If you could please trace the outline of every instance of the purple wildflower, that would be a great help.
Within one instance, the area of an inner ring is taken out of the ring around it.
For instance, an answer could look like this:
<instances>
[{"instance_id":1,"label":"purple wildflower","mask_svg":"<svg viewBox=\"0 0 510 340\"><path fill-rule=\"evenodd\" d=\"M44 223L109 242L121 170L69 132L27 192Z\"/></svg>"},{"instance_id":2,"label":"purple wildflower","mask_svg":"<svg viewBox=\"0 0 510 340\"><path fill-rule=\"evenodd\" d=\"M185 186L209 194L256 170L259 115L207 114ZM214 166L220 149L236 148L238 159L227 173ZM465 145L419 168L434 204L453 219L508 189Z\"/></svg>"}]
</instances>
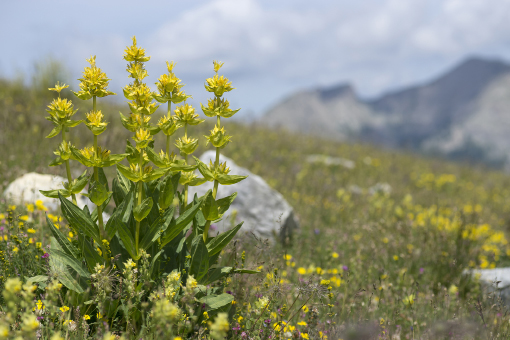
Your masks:
<instances>
[{"instance_id":1,"label":"purple wildflower","mask_svg":"<svg viewBox=\"0 0 510 340\"><path fill-rule=\"evenodd\" d=\"M49 257L49 253L45 253L40 257L44 259L45 259Z\"/></svg>"}]
</instances>

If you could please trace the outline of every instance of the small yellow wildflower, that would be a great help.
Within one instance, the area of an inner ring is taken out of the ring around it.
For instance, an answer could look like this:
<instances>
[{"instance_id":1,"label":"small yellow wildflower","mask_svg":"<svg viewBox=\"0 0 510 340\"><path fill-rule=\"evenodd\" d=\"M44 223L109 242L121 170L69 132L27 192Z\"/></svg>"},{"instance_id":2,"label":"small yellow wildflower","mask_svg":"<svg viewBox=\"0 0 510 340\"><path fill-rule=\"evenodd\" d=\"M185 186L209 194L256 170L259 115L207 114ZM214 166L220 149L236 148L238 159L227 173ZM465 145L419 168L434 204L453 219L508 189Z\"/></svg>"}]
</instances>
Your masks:
<instances>
[{"instance_id":1,"label":"small yellow wildflower","mask_svg":"<svg viewBox=\"0 0 510 340\"><path fill-rule=\"evenodd\" d=\"M331 254L332 258L338 258L339 256L339 254L335 252L334 252Z\"/></svg>"},{"instance_id":2,"label":"small yellow wildflower","mask_svg":"<svg viewBox=\"0 0 510 340\"><path fill-rule=\"evenodd\" d=\"M34 204L27 204L26 207L28 212L32 213L33 211L34 213L35 208Z\"/></svg>"},{"instance_id":3,"label":"small yellow wildflower","mask_svg":"<svg viewBox=\"0 0 510 340\"><path fill-rule=\"evenodd\" d=\"M65 313L65 312L69 311L69 307L68 306L64 306L59 308L61 312Z\"/></svg>"},{"instance_id":4,"label":"small yellow wildflower","mask_svg":"<svg viewBox=\"0 0 510 340\"><path fill-rule=\"evenodd\" d=\"M20 250L19 249L18 247L14 247L12 251L16 253Z\"/></svg>"},{"instance_id":5,"label":"small yellow wildflower","mask_svg":"<svg viewBox=\"0 0 510 340\"><path fill-rule=\"evenodd\" d=\"M42 200L37 200L35 203L35 205L37 209L42 211L46 211L48 210L44 205Z\"/></svg>"},{"instance_id":6,"label":"small yellow wildflower","mask_svg":"<svg viewBox=\"0 0 510 340\"><path fill-rule=\"evenodd\" d=\"M32 244L34 243L34 239L33 238L29 238L29 243Z\"/></svg>"},{"instance_id":7,"label":"small yellow wildflower","mask_svg":"<svg viewBox=\"0 0 510 340\"><path fill-rule=\"evenodd\" d=\"M293 257L289 254L286 254L282 257L286 260L291 260L292 258Z\"/></svg>"},{"instance_id":8,"label":"small yellow wildflower","mask_svg":"<svg viewBox=\"0 0 510 340\"><path fill-rule=\"evenodd\" d=\"M84 321L85 320L90 320L90 316L86 314L83 316Z\"/></svg>"},{"instance_id":9,"label":"small yellow wildflower","mask_svg":"<svg viewBox=\"0 0 510 340\"><path fill-rule=\"evenodd\" d=\"M75 235L70 231L68 235L69 235L70 239L71 238Z\"/></svg>"},{"instance_id":10,"label":"small yellow wildflower","mask_svg":"<svg viewBox=\"0 0 510 340\"><path fill-rule=\"evenodd\" d=\"M31 233L32 234L36 233L36 230L32 229L34 228L29 228L27 231L27 233Z\"/></svg>"},{"instance_id":11,"label":"small yellow wildflower","mask_svg":"<svg viewBox=\"0 0 510 340\"><path fill-rule=\"evenodd\" d=\"M301 337L304 339L309 339L309 335L306 333L301 333Z\"/></svg>"},{"instance_id":12,"label":"small yellow wildflower","mask_svg":"<svg viewBox=\"0 0 510 340\"><path fill-rule=\"evenodd\" d=\"M393 258L396 262L399 258L399 256L398 255L394 255Z\"/></svg>"},{"instance_id":13,"label":"small yellow wildflower","mask_svg":"<svg viewBox=\"0 0 510 340\"><path fill-rule=\"evenodd\" d=\"M305 304L302 308L303 312L306 313L310 310L309 309Z\"/></svg>"},{"instance_id":14,"label":"small yellow wildflower","mask_svg":"<svg viewBox=\"0 0 510 340\"><path fill-rule=\"evenodd\" d=\"M302 326L307 326L307 323L305 321L301 321L296 324Z\"/></svg>"},{"instance_id":15,"label":"small yellow wildflower","mask_svg":"<svg viewBox=\"0 0 510 340\"><path fill-rule=\"evenodd\" d=\"M23 221L27 221L29 220L29 216L27 215L23 215L18 218Z\"/></svg>"},{"instance_id":16,"label":"small yellow wildflower","mask_svg":"<svg viewBox=\"0 0 510 340\"><path fill-rule=\"evenodd\" d=\"M298 268L298 273L301 275L305 275L307 271L306 270L305 268L301 267Z\"/></svg>"}]
</instances>

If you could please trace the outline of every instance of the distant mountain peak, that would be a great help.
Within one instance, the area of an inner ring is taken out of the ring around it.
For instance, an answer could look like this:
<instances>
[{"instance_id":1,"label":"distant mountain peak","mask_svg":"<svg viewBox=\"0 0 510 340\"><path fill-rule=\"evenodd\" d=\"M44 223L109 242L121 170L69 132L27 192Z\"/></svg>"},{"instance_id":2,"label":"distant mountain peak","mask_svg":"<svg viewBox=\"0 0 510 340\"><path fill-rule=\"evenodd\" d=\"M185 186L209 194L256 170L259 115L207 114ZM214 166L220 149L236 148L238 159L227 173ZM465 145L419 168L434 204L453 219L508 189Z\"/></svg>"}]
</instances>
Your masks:
<instances>
[{"instance_id":1,"label":"distant mountain peak","mask_svg":"<svg viewBox=\"0 0 510 340\"><path fill-rule=\"evenodd\" d=\"M327 101L341 97L350 96L356 96L355 92L351 84L345 83L341 83L343 84L335 85L335 86L318 89L318 92L321 99Z\"/></svg>"}]
</instances>

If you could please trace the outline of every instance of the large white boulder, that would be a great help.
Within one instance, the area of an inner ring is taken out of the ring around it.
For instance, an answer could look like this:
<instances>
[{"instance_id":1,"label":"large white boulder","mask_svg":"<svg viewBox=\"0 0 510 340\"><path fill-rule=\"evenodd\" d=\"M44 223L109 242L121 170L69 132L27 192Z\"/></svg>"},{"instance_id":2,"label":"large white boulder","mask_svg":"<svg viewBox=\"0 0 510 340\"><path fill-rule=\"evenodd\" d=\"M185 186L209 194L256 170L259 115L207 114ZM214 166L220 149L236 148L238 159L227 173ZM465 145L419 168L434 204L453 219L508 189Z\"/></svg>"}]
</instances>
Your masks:
<instances>
[{"instance_id":1,"label":"large white boulder","mask_svg":"<svg viewBox=\"0 0 510 340\"><path fill-rule=\"evenodd\" d=\"M485 293L494 292L501 296L505 303L510 307L510 267L502 267L504 268L484 269L480 269L465 271L464 274L471 275L474 279L479 281L483 288Z\"/></svg>"},{"instance_id":2,"label":"large white boulder","mask_svg":"<svg viewBox=\"0 0 510 340\"><path fill-rule=\"evenodd\" d=\"M63 189L63 183L67 180L62 177L53 175L41 174L32 172L24 175L11 182L3 193L3 197L16 204L34 203L38 200L41 200L48 209L55 212L60 208L59 199L49 198L41 194L38 190L48 190ZM80 195L76 195L78 206L83 209L86 204L91 212L94 210L95 206L86 196ZM106 213L103 218L110 218Z\"/></svg>"},{"instance_id":3,"label":"large white boulder","mask_svg":"<svg viewBox=\"0 0 510 340\"><path fill-rule=\"evenodd\" d=\"M230 208L225 214L222 221L214 226L217 228L212 232L223 232L227 230L231 227L231 217L235 210L235 217L236 223L245 221L241 230L247 232L252 232L260 237L268 238L279 237L283 239L291 234L298 226L292 207L288 203L281 194L271 188L261 177L251 173L250 171L237 165L230 159L220 154L220 162L227 162L227 166L231 169L230 174L235 175L249 176L241 182L231 185L219 185L217 199L225 197L237 192L237 196ZM208 190L213 188L213 182L207 182L201 186L189 188L189 196L193 197L196 192L198 196L204 195ZM215 155L215 151L207 151L199 159L208 165L211 159L214 163Z\"/></svg>"}]
</instances>

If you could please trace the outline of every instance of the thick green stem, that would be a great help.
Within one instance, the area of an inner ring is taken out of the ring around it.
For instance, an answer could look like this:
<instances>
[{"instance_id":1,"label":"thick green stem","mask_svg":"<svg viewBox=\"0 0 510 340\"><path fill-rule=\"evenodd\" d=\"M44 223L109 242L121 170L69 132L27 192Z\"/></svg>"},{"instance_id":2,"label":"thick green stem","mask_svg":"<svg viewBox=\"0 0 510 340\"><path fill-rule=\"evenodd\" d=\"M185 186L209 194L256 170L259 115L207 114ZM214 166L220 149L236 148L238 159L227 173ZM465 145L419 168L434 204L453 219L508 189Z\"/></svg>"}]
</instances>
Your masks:
<instances>
[{"instance_id":1,"label":"thick green stem","mask_svg":"<svg viewBox=\"0 0 510 340\"><path fill-rule=\"evenodd\" d=\"M98 217L99 230L101 238L101 240L105 240L107 238L106 236L103 219L102 213L103 213L101 205L96 205L97 209ZM98 145L97 135L94 134L94 149L96 153L96 158L100 158ZM103 254L103 258L108 262L109 262L107 251L105 244L101 242L101 249ZM94 180L99 183L98 167L94 167ZM97 111L96 110L96 96L93 96L93 112Z\"/></svg>"},{"instance_id":2,"label":"thick green stem","mask_svg":"<svg viewBox=\"0 0 510 340\"><path fill-rule=\"evenodd\" d=\"M168 157L170 154L170 150L169 152L170 146L170 137L168 134L166 137L166 153ZM169 120L171 117L171 101L168 101L168 106L167 113Z\"/></svg>"},{"instance_id":3,"label":"thick green stem","mask_svg":"<svg viewBox=\"0 0 510 340\"><path fill-rule=\"evenodd\" d=\"M72 182L72 176L70 170L69 160L65 160L65 164L67 176L69 184L73 183ZM66 131L67 127L62 127L62 139L65 144L66 142ZM72 200L75 205L77 205L76 195L73 192L72 196Z\"/></svg>"},{"instance_id":4,"label":"thick green stem","mask_svg":"<svg viewBox=\"0 0 510 340\"><path fill-rule=\"evenodd\" d=\"M188 184L185 184L184 187L184 203L183 212L184 212L188 203ZM187 123L185 123L185 130L184 137L186 140L187 136ZM188 154L186 154L185 157L185 162L187 166L188 164Z\"/></svg>"},{"instance_id":5,"label":"thick green stem","mask_svg":"<svg viewBox=\"0 0 510 340\"><path fill-rule=\"evenodd\" d=\"M137 221L136 224L135 245L136 253L138 257L139 254L139 245L140 225L140 221ZM143 182L139 180L138 185L138 196L137 203L135 207L140 205L142 201L143 189ZM139 166L140 178L143 174L143 149L139 149ZM141 120L143 123L144 119L144 114L142 114L141 116Z\"/></svg>"},{"instance_id":6,"label":"thick green stem","mask_svg":"<svg viewBox=\"0 0 510 340\"><path fill-rule=\"evenodd\" d=\"M203 238L204 242L207 242L208 234L210 228L211 222L212 221L208 220L205 225L203 234ZM214 166L216 170L219 166L219 163L220 149L218 146L216 149L216 154ZM215 179L214 182L212 196L213 194L213 199L216 199L219 182ZM220 117L218 114L217 119L217 123L218 129L220 126Z\"/></svg>"}]
</instances>

